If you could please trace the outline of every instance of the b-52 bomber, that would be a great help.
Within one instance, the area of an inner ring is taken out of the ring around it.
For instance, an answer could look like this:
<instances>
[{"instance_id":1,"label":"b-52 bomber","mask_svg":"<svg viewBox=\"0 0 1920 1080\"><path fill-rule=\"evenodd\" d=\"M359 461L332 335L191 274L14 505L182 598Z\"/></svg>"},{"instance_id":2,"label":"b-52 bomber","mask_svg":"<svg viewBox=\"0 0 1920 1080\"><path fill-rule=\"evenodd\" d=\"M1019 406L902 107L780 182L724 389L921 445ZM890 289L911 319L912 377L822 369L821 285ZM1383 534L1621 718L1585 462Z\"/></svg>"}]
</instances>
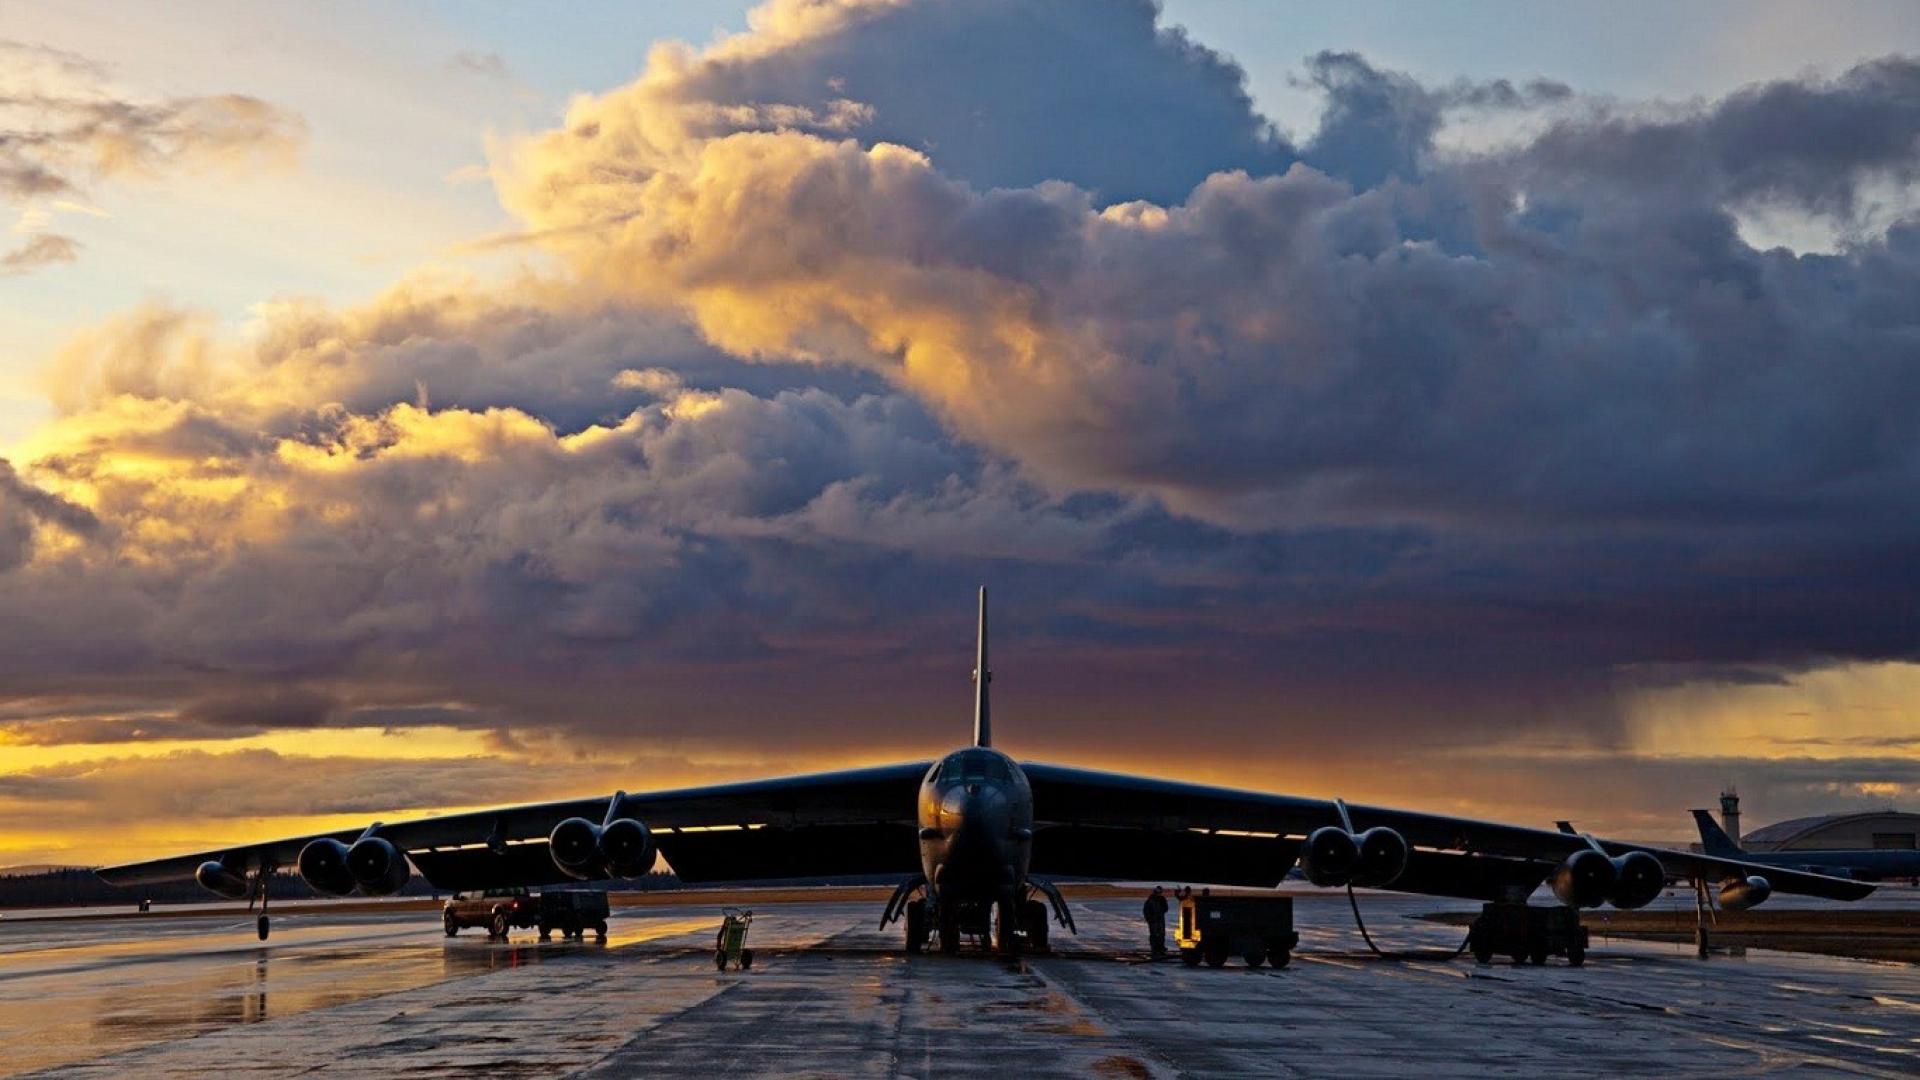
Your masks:
<instances>
[{"instance_id":1,"label":"b-52 bomber","mask_svg":"<svg viewBox=\"0 0 1920 1080\"><path fill-rule=\"evenodd\" d=\"M268 936L264 883L274 873L295 872L317 893L393 895L418 872L441 892L601 880L646 874L663 855L683 882L899 875L880 923L904 922L906 951L956 952L969 934L1008 954L1045 944L1050 922L1074 928L1054 879L1169 880L1225 886L1277 887L1297 864L1309 882L1489 901L1525 897L1544 883L1569 907L1640 908L1672 882L1689 883L1704 900L1712 889L1725 909L1752 908L1776 892L1855 901L1874 890L1870 884L1738 859L1598 839L1593 836L1328 800L1232 789L1016 760L992 746L986 589L980 590L972 745L929 761L700 787L514 806L250 844L100 869L102 879L122 887L192 879L222 898L262 898L259 935Z\"/></svg>"}]
</instances>

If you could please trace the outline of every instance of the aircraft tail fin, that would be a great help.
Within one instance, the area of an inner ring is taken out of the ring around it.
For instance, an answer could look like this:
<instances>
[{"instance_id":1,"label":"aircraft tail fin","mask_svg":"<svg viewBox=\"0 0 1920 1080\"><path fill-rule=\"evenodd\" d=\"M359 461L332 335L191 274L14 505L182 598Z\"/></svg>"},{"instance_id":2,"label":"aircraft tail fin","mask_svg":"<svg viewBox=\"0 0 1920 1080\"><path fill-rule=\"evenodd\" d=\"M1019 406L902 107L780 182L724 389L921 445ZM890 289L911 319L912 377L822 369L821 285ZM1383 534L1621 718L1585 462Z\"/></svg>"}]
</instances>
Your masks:
<instances>
[{"instance_id":1,"label":"aircraft tail fin","mask_svg":"<svg viewBox=\"0 0 1920 1080\"><path fill-rule=\"evenodd\" d=\"M1579 835L1569 820L1557 820L1556 825L1560 833L1568 835Z\"/></svg>"},{"instance_id":2,"label":"aircraft tail fin","mask_svg":"<svg viewBox=\"0 0 1920 1080\"><path fill-rule=\"evenodd\" d=\"M1696 821L1702 842L1702 849L1704 854L1717 857L1738 857L1744 853L1737 841L1729 836L1708 810L1696 809L1692 813Z\"/></svg>"},{"instance_id":3,"label":"aircraft tail fin","mask_svg":"<svg viewBox=\"0 0 1920 1080\"><path fill-rule=\"evenodd\" d=\"M988 748L991 744L990 704L989 687L991 679L991 672L988 666L988 643L987 634L988 622L987 589L984 585L979 588L978 603L977 658L973 674L975 689L974 746Z\"/></svg>"}]
</instances>

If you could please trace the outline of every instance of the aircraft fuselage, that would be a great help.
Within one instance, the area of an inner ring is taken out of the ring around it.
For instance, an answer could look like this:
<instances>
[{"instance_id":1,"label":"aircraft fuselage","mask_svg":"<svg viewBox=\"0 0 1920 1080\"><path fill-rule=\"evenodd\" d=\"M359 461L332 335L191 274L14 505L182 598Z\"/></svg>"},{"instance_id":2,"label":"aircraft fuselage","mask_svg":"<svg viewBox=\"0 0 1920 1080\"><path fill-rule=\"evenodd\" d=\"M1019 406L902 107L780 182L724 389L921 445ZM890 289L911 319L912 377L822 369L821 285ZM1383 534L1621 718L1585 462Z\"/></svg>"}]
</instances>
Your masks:
<instances>
[{"instance_id":1,"label":"aircraft fuselage","mask_svg":"<svg viewBox=\"0 0 1920 1080\"><path fill-rule=\"evenodd\" d=\"M977 746L949 754L930 769L922 783L918 801L919 840L922 868L935 909L955 913L963 907L1018 902L1027 881L1033 826L1033 806L1030 786L1018 764L999 750Z\"/></svg>"}]
</instances>

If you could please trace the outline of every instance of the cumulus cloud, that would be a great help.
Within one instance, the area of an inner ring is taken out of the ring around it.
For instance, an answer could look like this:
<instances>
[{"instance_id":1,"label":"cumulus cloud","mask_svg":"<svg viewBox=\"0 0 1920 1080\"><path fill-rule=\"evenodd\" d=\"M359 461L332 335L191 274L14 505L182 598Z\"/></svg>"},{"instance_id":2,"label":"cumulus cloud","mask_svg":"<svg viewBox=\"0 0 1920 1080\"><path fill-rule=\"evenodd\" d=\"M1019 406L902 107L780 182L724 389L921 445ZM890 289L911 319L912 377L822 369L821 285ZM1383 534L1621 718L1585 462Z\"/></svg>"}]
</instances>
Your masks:
<instances>
[{"instance_id":1,"label":"cumulus cloud","mask_svg":"<svg viewBox=\"0 0 1920 1080\"><path fill-rule=\"evenodd\" d=\"M965 588L983 577L1000 586L1032 680L1005 690L1059 748L1151 759L1164 715L1287 760L1364 766L1367 733L1471 743L1520 729L1625 754L1616 695L1651 671L1746 679L1834 661L1915 659L1920 525L1914 289L1920 282L1920 222L1902 222L1825 256L1753 248L1736 224L1743 207L1783 200L1805 214L1855 215L1867 186L1913 180L1912 60L1896 57L1677 106L1586 101L1549 79L1422 83L1346 53L1320 54L1304 70L1329 103L1317 131L1296 145L1253 112L1237 69L1131 0L972 4L814 1L768 4L748 32L703 49L663 44L633 85L576 101L554 131L493 148L502 201L564 269L500 289L416 278L357 308L280 301L237 339L191 313L152 304L75 336L47 377L60 414L22 447L18 482L70 509L21 512L0 597L22 647L0 652L0 696L123 690L138 708L14 720L16 737L58 742L127 727L208 734L353 723L382 709L452 708L506 751L552 731L711 750L746 732L763 748L917 748L959 728L927 703L967 641ZM1533 132L1484 150L1435 149L1460 114L1540 110ZM1779 138L1818 117L1819 138Z\"/></svg>"}]
</instances>

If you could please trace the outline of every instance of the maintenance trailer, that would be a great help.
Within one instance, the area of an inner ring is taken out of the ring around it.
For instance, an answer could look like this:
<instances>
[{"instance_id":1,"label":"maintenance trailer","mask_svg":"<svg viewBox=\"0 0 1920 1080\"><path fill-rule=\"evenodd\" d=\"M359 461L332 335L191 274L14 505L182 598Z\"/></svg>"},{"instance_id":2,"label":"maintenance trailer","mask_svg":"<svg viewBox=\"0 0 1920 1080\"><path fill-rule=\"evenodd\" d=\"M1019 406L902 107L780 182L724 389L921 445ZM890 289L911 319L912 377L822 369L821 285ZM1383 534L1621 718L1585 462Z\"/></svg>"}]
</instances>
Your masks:
<instances>
[{"instance_id":1,"label":"maintenance trailer","mask_svg":"<svg viewBox=\"0 0 1920 1080\"><path fill-rule=\"evenodd\" d=\"M1183 963L1195 967L1203 961L1212 967L1221 967L1230 956L1240 956L1250 968L1269 963L1278 968L1287 966L1300 937L1293 927L1293 899L1270 896L1228 896L1192 895L1181 900L1176 938Z\"/></svg>"}]
</instances>

